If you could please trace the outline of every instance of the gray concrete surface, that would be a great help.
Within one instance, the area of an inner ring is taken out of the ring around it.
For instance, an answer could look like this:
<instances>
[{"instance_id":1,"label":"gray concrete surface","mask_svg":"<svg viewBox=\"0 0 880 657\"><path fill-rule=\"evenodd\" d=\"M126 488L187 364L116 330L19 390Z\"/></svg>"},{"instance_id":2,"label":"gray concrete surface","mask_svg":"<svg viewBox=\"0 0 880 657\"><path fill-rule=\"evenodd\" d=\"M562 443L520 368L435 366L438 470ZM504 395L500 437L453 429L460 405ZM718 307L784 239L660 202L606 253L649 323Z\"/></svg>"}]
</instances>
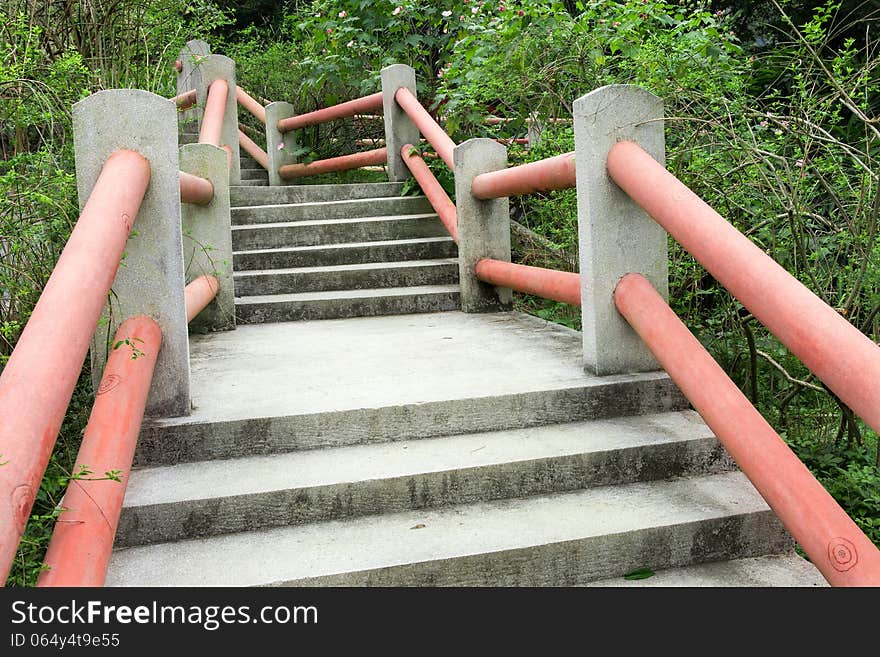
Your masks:
<instances>
[{"instance_id":1,"label":"gray concrete surface","mask_svg":"<svg viewBox=\"0 0 880 657\"><path fill-rule=\"evenodd\" d=\"M507 164L507 148L491 139L471 139L455 147L453 154L455 169L455 189L459 245L459 262L462 310L466 312L491 312L511 308L512 294L510 290L489 285L477 280L474 270L476 263L485 257L509 262L511 257L508 198L481 200L474 197L471 192L472 181L479 174L506 168Z\"/></svg>"},{"instance_id":2,"label":"gray concrete surface","mask_svg":"<svg viewBox=\"0 0 880 657\"><path fill-rule=\"evenodd\" d=\"M176 107L171 101L146 91L134 90L109 90L93 94L73 106L74 144L79 204L82 210L108 157L117 149L131 149L144 155L151 164L151 179L137 217L132 218L134 234L128 240L123 266L119 266L113 285L112 309L108 306L92 341L91 356L93 384L98 387L112 339L119 325L128 317L144 313L155 319L162 329L163 338L147 405L148 415L185 415L190 408L188 335L183 291L184 269L180 217L177 129Z\"/></svg>"},{"instance_id":3,"label":"gray concrete surface","mask_svg":"<svg viewBox=\"0 0 880 657\"><path fill-rule=\"evenodd\" d=\"M225 79L228 85L228 89L220 139L220 146L230 146L233 155L229 163L228 179L230 185L237 185L241 182L240 169L240 151L238 131L238 106L236 90L237 88L235 66L235 62L229 58L221 55L212 54L200 60L198 65L197 101L203 108L207 100L208 90L211 83L218 79Z\"/></svg>"},{"instance_id":4,"label":"gray concrete surface","mask_svg":"<svg viewBox=\"0 0 880 657\"><path fill-rule=\"evenodd\" d=\"M214 189L214 198L208 205L181 204L181 212L186 283L202 275L212 275L218 279L220 290L215 298L190 324L190 331L199 332L235 329L235 297L232 264L232 249L227 158L227 151L209 144L191 144L179 148L180 170L210 180Z\"/></svg>"},{"instance_id":5,"label":"gray concrete surface","mask_svg":"<svg viewBox=\"0 0 880 657\"><path fill-rule=\"evenodd\" d=\"M267 170L260 168L249 168L241 167L241 180L264 180L268 181L268 174Z\"/></svg>"},{"instance_id":6,"label":"gray concrete surface","mask_svg":"<svg viewBox=\"0 0 880 657\"><path fill-rule=\"evenodd\" d=\"M410 287L418 285L448 285L458 283L458 264L456 259L446 259L393 262L384 262L318 267L287 268L271 270L254 270L235 273L235 289L238 296L267 295L336 290L374 289L390 287Z\"/></svg>"},{"instance_id":7,"label":"gray concrete surface","mask_svg":"<svg viewBox=\"0 0 880 657\"><path fill-rule=\"evenodd\" d=\"M333 519L569 491L595 486L721 471L731 468L731 461L709 430L693 412L681 412L389 443L185 464L134 471L129 481L116 546L124 546L183 539Z\"/></svg>"},{"instance_id":8,"label":"gray concrete surface","mask_svg":"<svg viewBox=\"0 0 880 657\"><path fill-rule=\"evenodd\" d=\"M388 155L387 166L389 181L394 182L403 181L409 178L411 174L400 154L401 147L407 143L419 145L420 132L413 122L397 103L395 95L400 88L406 88L416 97L417 93L415 72L412 67L402 64L394 64L380 70L383 99L383 119L385 130L385 143Z\"/></svg>"},{"instance_id":9,"label":"gray concrete surface","mask_svg":"<svg viewBox=\"0 0 880 657\"><path fill-rule=\"evenodd\" d=\"M828 587L827 583L818 570L810 562L793 552L788 553L730 560L658 571L649 578L638 580L628 580L621 576L589 583L585 586L599 587Z\"/></svg>"},{"instance_id":10,"label":"gray concrete surface","mask_svg":"<svg viewBox=\"0 0 880 657\"><path fill-rule=\"evenodd\" d=\"M316 184L281 187L271 187L264 189L254 189L243 187L231 187L231 200L234 207L260 205L276 205L332 201L354 200L368 198L400 197L403 189L403 183L372 183L368 184Z\"/></svg>"},{"instance_id":11,"label":"gray concrete surface","mask_svg":"<svg viewBox=\"0 0 880 657\"><path fill-rule=\"evenodd\" d=\"M325 245L242 251L233 254L234 266L235 271L300 267L309 267L429 259L452 258L457 255L457 248L450 237L428 237L422 238Z\"/></svg>"},{"instance_id":12,"label":"gray concrete surface","mask_svg":"<svg viewBox=\"0 0 880 657\"><path fill-rule=\"evenodd\" d=\"M295 153L297 148L296 131L291 131L283 133L276 128L279 120L295 116L295 109L292 104L282 101L275 101L265 107L266 119L266 142L268 161L268 174L269 186L273 187L294 184L285 180L278 173L280 166L297 163L297 157Z\"/></svg>"},{"instance_id":13,"label":"gray concrete surface","mask_svg":"<svg viewBox=\"0 0 880 657\"><path fill-rule=\"evenodd\" d=\"M649 373L598 378L585 373L580 363L580 334L520 313L475 314L447 313L241 326L234 332L192 337L192 353L195 406L192 416L147 423L142 430L137 456L139 465L180 462L328 446L399 440L677 410L687 405L665 373Z\"/></svg>"},{"instance_id":14,"label":"gray concrete surface","mask_svg":"<svg viewBox=\"0 0 880 657\"><path fill-rule=\"evenodd\" d=\"M389 197L333 200L295 203L267 204L234 207L232 211L233 224L238 225L313 220L325 220L421 213L434 213L433 208L424 196L414 197ZM276 188L271 188L273 193Z\"/></svg>"},{"instance_id":15,"label":"gray concrete surface","mask_svg":"<svg viewBox=\"0 0 880 657\"><path fill-rule=\"evenodd\" d=\"M614 306L613 293L619 279L627 273L638 272L647 277L664 298L668 298L667 267L667 237L665 231L612 182L606 170L607 152L619 140L633 140L660 162L664 163L663 101L644 89L630 85L611 85L594 90L573 102L578 208L579 242L583 328L583 354L585 367L598 374L653 370L660 368L651 353Z\"/></svg>"},{"instance_id":16,"label":"gray concrete surface","mask_svg":"<svg viewBox=\"0 0 880 657\"><path fill-rule=\"evenodd\" d=\"M429 237L441 237L449 234L435 213L412 214L336 219L309 220L277 223L265 223L241 225L232 228L232 242L236 251L363 242L383 241Z\"/></svg>"},{"instance_id":17,"label":"gray concrete surface","mask_svg":"<svg viewBox=\"0 0 880 657\"><path fill-rule=\"evenodd\" d=\"M458 285L420 285L422 286L308 292L261 296L240 297L236 301L236 314L241 323L251 323L284 322L424 313L429 313L456 310L460 307Z\"/></svg>"},{"instance_id":18,"label":"gray concrete surface","mask_svg":"<svg viewBox=\"0 0 880 657\"><path fill-rule=\"evenodd\" d=\"M112 554L107 585L251 585L270 584L339 585L571 585L619 575L649 563L656 570L695 563L770 554L788 549L792 544L775 517L742 474L736 472L684 479L593 488L576 492L328 522L126 549Z\"/></svg>"},{"instance_id":19,"label":"gray concrete surface","mask_svg":"<svg viewBox=\"0 0 880 657\"><path fill-rule=\"evenodd\" d=\"M179 53L178 58L181 62L182 69L177 78L177 91L178 95L197 88L198 84L198 64L202 58L209 56L211 52L210 45L203 40L195 39L187 42ZM197 134L203 108L196 105L178 114L179 122L186 128L193 128Z\"/></svg>"}]
</instances>

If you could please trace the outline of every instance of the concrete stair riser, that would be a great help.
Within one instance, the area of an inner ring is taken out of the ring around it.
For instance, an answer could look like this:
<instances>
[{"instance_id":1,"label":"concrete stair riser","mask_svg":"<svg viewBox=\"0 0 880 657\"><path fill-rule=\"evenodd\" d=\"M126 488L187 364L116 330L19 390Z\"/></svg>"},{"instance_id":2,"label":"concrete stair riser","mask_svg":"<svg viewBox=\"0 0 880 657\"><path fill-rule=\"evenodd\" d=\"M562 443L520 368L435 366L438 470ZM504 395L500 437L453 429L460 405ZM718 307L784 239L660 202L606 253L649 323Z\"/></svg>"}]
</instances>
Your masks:
<instances>
[{"instance_id":1,"label":"concrete stair riser","mask_svg":"<svg viewBox=\"0 0 880 657\"><path fill-rule=\"evenodd\" d=\"M373 289L391 287L406 287L424 285L448 285L457 283L459 274L457 261L451 259L394 263L371 263L362 266L358 265L280 270L267 270L252 272L238 272L235 277L235 291L238 297L338 290Z\"/></svg>"},{"instance_id":2,"label":"concrete stair riser","mask_svg":"<svg viewBox=\"0 0 880 657\"><path fill-rule=\"evenodd\" d=\"M350 243L355 242L389 241L399 239L414 239L426 237L442 237L449 234L436 215L426 214L323 221L305 221L280 224L262 224L233 227L232 232L233 249L238 251Z\"/></svg>"},{"instance_id":3,"label":"concrete stair riser","mask_svg":"<svg viewBox=\"0 0 880 657\"><path fill-rule=\"evenodd\" d=\"M304 267L311 267L380 262L391 262L453 258L457 256L457 248L451 238L443 237L393 241L279 249L244 251L233 254L234 269L238 271Z\"/></svg>"},{"instance_id":4,"label":"concrete stair riser","mask_svg":"<svg viewBox=\"0 0 880 657\"><path fill-rule=\"evenodd\" d=\"M460 447L472 439L477 451L489 441L504 439L488 434L426 440L407 445L394 444L327 450L326 459L370 459L370 452L389 453L398 474L370 477L369 469L362 480L333 482L321 484L265 488L266 469L275 467L294 473L324 459L323 453L316 460L311 453L291 453L279 458L260 457L135 471L135 487L162 486L171 491L186 487L186 478L195 478L194 467L202 470L201 476L223 482L231 477L250 479L256 492L226 495L221 491L207 499L181 499L150 504L151 495L134 493L135 503L126 502L115 544L125 546L194 538L287 525L578 490L583 488L725 471L733 465L713 436L642 444L618 449L590 451L588 439L583 441L580 452L517 460L518 448L498 458L468 466L467 452ZM435 442L443 449L457 449L465 455L459 468L431 471L430 462L393 462L393 452L404 453L410 448L413 460L434 447ZM555 429L551 426L534 431L536 441ZM533 457L541 449L524 450ZM202 490L212 490L209 483Z\"/></svg>"},{"instance_id":5,"label":"concrete stair riser","mask_svg":"<svg viewBox=\"0 0 880 657\"><path fill-rule=\"evenodd\" d=\"M256 167L243 168L240 170L241 176L241 180L264 180L268 181L268 172L257 165Z\"/></svg>"},{"instance_id":6,"label":"concrete stair riser","mask_svg":"<svg viewBox=\"0 0 880 657\"><path fill-rule=\"evenodd\" d=\"M237 207L232 208L232 225L236 225L341 219L433 213L430 203L423 197L386 197L348 200Z\"/></svg>"},{"instance_id":7,"label":"concrete stair riser","mask_svg":"<svg viewBox=\"0 0 880 657\"><path fill-rule=\"evenodd\" d=\"M212 422L175 418L147 421L142 428L135 458L135 466L170 464L328 447L397 441L498 430L681 410L687 407L687 402L668 376L653 373L616 379L597 379L585 386L494 396L300 415L281 416Z\"/></svg>"},{"instance_id":8,"label":"concrete stair riser","mask_svg":"<svg viewBox=\"0 0 880 657\"><path fill-rule=\"evenodd\" d=\"M236 186L230 187L230 200L233 207L247 206L310 203L377 198L400 197L403 189L403 183L375 183L373 184L326 184L277 186L259 190L254 190Z\"/></svg>"},{"instance_id":9,"label":"concrete stair riser","mask_svg":"<svg viewBox=\"0 0 880 657\"><path fill-rule=\"evenodd\" d=\"M367 297L364 290L349 290L344 296L328 292L324 298L316 298L315 294L245 297L236 300L236 320L244 324L314 320L440 312L460 309L458 285L448 286L424 286L412 288L391 288L375 291Z\"/></svg>"},{"instance_id":10,"label":"concrete stair riser","mask_svg":"<svg viewBox=\"0 0 880 657\"><path fill-rule=\"evenodd\" d=\"M268 186L268 180L243 180L240 184L245 187L263 187Z\"/></svg>"}]
</instances>

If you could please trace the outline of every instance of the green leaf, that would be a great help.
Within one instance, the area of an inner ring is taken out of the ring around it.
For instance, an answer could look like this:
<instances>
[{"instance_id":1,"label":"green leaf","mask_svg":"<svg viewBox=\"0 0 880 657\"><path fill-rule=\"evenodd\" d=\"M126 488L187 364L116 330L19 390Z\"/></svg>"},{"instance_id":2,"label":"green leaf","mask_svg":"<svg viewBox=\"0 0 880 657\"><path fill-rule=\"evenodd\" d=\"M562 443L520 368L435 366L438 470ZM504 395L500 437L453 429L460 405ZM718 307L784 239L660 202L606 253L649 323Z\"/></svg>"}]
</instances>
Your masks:
<instances>
[{"instance_id":1,"label":"green leaf","mask_svg":"<svg viewBox=\"0 0 880 657\"><path fill-rule=\"evenodd\" d=\"M644 567L632 571L624 575L624 579L629 580L639 580L646 579L652 577L655 573L650 568Z\"/></svg>"}]
</instances>

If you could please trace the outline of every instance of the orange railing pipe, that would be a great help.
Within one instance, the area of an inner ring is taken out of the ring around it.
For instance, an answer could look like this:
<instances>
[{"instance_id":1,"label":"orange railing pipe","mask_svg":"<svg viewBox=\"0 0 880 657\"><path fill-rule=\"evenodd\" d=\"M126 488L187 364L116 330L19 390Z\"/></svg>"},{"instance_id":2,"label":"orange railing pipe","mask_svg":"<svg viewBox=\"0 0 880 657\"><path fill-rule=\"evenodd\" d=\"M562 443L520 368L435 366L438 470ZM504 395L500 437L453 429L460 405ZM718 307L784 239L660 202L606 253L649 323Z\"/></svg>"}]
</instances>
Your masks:
<instances>
[{"instance_id":1,"label":"orange railing pipe","mask_svg":"<svg viewBox=\"0 0 880 657\"><path fill-rule=\"evenodd\" d=\"M170 99L177 105L179 110L185 110L191 107L196 103L197 97L197 93L195 89L182 93Z\"/></svg>"},{"instance_id":2,"label":"orange railing pipe","mask_svg":"<svg viewBox=\"0 0 880 657\"><path fill-rule=\"evenodd\" d=\"M614 296L616 306L715 434L823 576L834 586L880 586L880 552L816 479L754 407L701 344L688 330L644 276L632 273L619 280Z\"/></svg>"},{"instance_id":3,"label":"orange railing pipe","mask_svg":"<svg viewBox=\"0 0 880 657\"><path fill-rule=\"evenodd\" d=\"M0 378L0 468L0 581L5 581L80 372L118 267L129 234L150 180L150 164L141 154L128 150L118 150L108 158L62 253Z\"/></svg>"},{"instance_id":4,"label":"orange railing pipe","mask_svg":"<svg viewBox=\"0 0 880 657\"><path fill-rule=\"evenodd\" d=\"M537 192L565 189L575 187L575 157L573 151L561 155L505 169L484 173L475 177L472 182L472 192L475 197L482 199L490 199Z\"/></svg>"},{"instance_id":5,"label":"orange railing pipe","mask_svg":"<svg viewBox=\"0 0 880 657\"><path fill-rule=\"evenodd\" d=\"M569 304L581 306L580 274L518 264L492 259L482 259L475 265L475 276L482 281L497 286Z\"/></svg>"},{"instance_id":6,"label":"orange railing pipe","mask_svg":"<svg viewBox=\"0 0 880 657\"><path fill-rule=\"evenodd\" d=\"M880 347L842 317L717 213L636 144L620 141L609 150L607 165L611 178L661 225L797 357L842 400L876 432L880 429Z\"/></svg>"},{"instance_id":7,"label":"orange railing pipe","mask_svg":"<svg viewBox=\"0 0 880 657\"><path fill-rule=\"evenodd\" d=\"M180 198L181 202L202 205L207 205L213 200L214 192L213 184L209 180L181 171L179 175Z\"/></svg>"},{"instance_id":8,"label":"orange railing pipe","mask_svg":"<svg viewBox=\"0 0 880 657\"><path fill-rule=\"evenodd\" d=\"M265 108L256 100L240 87L236 85L237 102L246 109L262 123L265 125L266 121L266 117Z\"/></svg>"},{"instance_id":9,"label":"orange railing pipe","mask_svg":"<svg viewBox=\"0 0 880 657\"><path fill-rule=\"evenodd\" d=\"M92 473L70 481L62 503L63 510L57 520L45 559L48 569L41 574L38 580L39 587L78 586L103 586L116 532L147 399L162 338L161 328L151 317L139 316L125 321L117 331L114 344L127 339L132 343L111 350L77 457L74 474L81 472L83 465ZM105 477L107 472L118 471L120 482Z\"/></svg>"},{"instance_id":10,"label":"orange railing pipe","mask_svg":"<svg viewBox=\"0 0 880 657\"><path fill-rule=\"evenodd\" d=\"M377 93L304 114L279 120L276 127L282 133L305 127L382 109L383 105L381 92Z\"/></svg>"},{"instance_id":11,"label":"orange railing pipe","mask_svg":"<svg viewBox=\"0 0 880 657\"><path fill-rule=\"evenodd\" d=\"M208 275L201 275L185 286L184 291L187 322L192 321L216 296L220 288L218 279L214 276Z\"/></svg>"},{"instance_id":12,"label":"orange railing pipe","mask_svg":"<svg viewBox=\"0 0 880 657\"><path fill-rule=\"evenodd\" d=\"M312 162L308 164L297 163L283 166L278 169L281 177L287 179L340 171L387 163L387 148L381 148Z\"/></svg>"},{"instance_id":13,"label":"orange railing pipe","mask_svg":"<svg viewBox=\"0 0 880 657\"><path fill-rule=\"evenodd\" d=\"M206 101L198 143L208 143L219 147L222 133L222 125L225 113L225 108L229 87L225 79L217 79L210 84Z\"/></svg>"},{"instance_id":14,"label":"orange railing pipe","mask_svg":"<svg viewBox=\"0 0 880 657\"><path fill-rule=\"evenodd\" d=\"M178 73L181 73L183 69L183 65L182 61L178 59L174 61L173 66L174 70Z\"/></svg>"},{"instance_id":15,"label":"orange railing pipe","mask_svg":"<svg viewBox=\"0 0 880 657\"><path fill-rule=\"evenodd\" d=\"M442 127L434 120L409 89L402 87L395 93L395 98L398 104L414 122L428 142L433 146L437 153L450 169L454 171L453 152L456 144L446 133Z\"/></svg>"},{"instance_id":16,"label":"orange railing pipe","mask_svg":"<svg viewBox=\"0 0 880 657\"><path fill-rule=\"evenodd\" d=\"M240 129L239 130L239 140L240 146L254 158L263 168L268 170L269 165L267 153Z\"/></svg>"},{"instance_id":17,"label":"orange railing pipe","mask_svg":"<svg viewBox=\"0 0 880 657\"><path fill-rule=\"evenodd\" d=\"M401 149L401 156L426 196L455 243L458 243L457 216L456 206L451 200L433 173L411 144L405 144Z\"/></svg>"}]
</instances>

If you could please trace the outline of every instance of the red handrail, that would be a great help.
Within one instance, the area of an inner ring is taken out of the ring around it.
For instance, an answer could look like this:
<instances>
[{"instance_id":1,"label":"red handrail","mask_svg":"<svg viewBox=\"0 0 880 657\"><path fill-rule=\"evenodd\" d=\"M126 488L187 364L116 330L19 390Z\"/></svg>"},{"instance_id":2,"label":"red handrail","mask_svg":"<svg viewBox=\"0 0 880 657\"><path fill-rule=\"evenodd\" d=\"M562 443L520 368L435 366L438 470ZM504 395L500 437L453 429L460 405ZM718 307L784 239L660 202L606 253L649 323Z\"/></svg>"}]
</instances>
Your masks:
<instances>
[{"instance_id":1,"label":"red handrail","mask_svg":"<svg viewBox=\"0 0 880 657\"><path fill-rule=\"evenodd\" d=\"M536 295L541 297L574 305L581 306L580 274L518 264L492 259L482 259L475 265L475 274L478 279L489 284L523 293Z\"/></svg>"},{"instance_id":2,"label":"red handrail","mask_svg":"<svg viewBox=\"0 0 880 657\"><path fill-rule=\"evenodd\" d=\"M718 364L678 318L646 278L639 274L629 274L620 279L613 296L617 307L712 430L825 578L834 586L880 586L880 552L843 510L758 412Z\"/></svg>"},{"instance_id":3,"label":"red handrail","mask_svg":"<svg viewBox=\"0 0 880 657\"><path fill-rule=\"evenodd\" d=\"M395 94L395 98L398 104L407 114L450 169L454 171L453 150L456 145L443 129L429 114L414 95L406 87L400 87Z\"/></svg>"},{"instance_id":4,"label":"red handrail","mask_svg":"<svg viewBox=\"0 0 880 657\"><path fill-rule=\"evenodd\" d=\"M223 79L216 79L209 86L198 142L211 144L219 147L222 133L222 126L225 114L225 109L229 88L227 81Z\"/></svg>"},{"instance_id":5,"label":"red handrail","mask_svg":"<svg viewBox=\"0 0 880 657\"><path fill-rule=\"evenodd\" d=\"M269 165L267 153L257 144L251 139L239 128L239 143L263 168L268 170Z\"/></svg>"},{"instance_id":6,"label":"red handrail","mask_svg":"<svg viewBox=\"0 0 880 657\"><path fill-rule=\"evenodd\" d=\"M382 148L373 150L356 153L328 159L314 161L308 164L299 163L281 166L278 174L283 178L288 179L352 169L374 165L380 165L387 162L387 148Z\"/></svg>"},{"instance_id":7,"label":"red handrail","mask_svg":"<svg viewBox=\"0 0 880 657\"><path fill-rule=\"evenodd\" d=\"M170 99L176 104L179 110L185 110L191 107L196 103L197 97L197 93L194 89L182 93Z\"/></svg>"},{"instance_id":8,"label":"red handrail","mask_svg":"<svg viewBox=\"0 0 880 657\"><path fill-rule=\"evenodd\" d=\"M5 463L0 469L0 569L0 579L5 581L55 442L59 430L119 264L129 234L150 180L150 164L141 154L128 150L118 150L108 158L62 253L0 378L0 462Z\"/></svg>"},{"instance_id":9,"label":"red handrail","mask_svg":"<svg viewBox=\"0 0 880 657\"><path fill-rule=\"evenodd\" d=\"M207 205L213 200L214 192L213 184L209 180L181 171L179 184L180 190L180 200L184 203L190 203L200 205Z\"/></svg>"},{"instance_id":10,"label":"red handrail","mask_svg":"<svg viewBox=\"0 0 880 657\"><path fill-rule=\"evenodd\" d=\"M83 478L70 481L63 499L63 510L56 522L45 559L48 569L41 574L38 580L39 587L74 586L103 586L154 370L162 339L161 328L152 318L141 316L126 320L117 331L114 344L127 340L131 343L112 350L107 362L88 423L85 430L73 473L79 473L84 465L92 472ZM120 481L104 478L110 471L118 471Z\"/></svg>"},{"instance_id":11,"label":"red handrail","mask_svg":"<svg viewBox=\"0 0 880 657\"><path fill-rule=\"evenodd\" d=\"M304 114L279 120L276 127L282 133L309 126L319 124L368 112L383 109L382 92L377 93Z\"/></svg>"},{"instance_id":12,"label":"red handrail","mask_svg":"<svg viewBox=\"0 0 880 657\"><path fill-rule=\"evenodd\" d=\"M266 117L265 108L256 100L240 87L236 85L237 102L246 109L262 123L265 125L266 121Z\"/></svg>"},{"instance_id":13,"label":"red handrail","mask_svg":"<svg viewBox=\"0 0 880 657\"><path fill-rule=\"evenodd\" d=\"M405 144L401 149L401 155L403 160L407 165L415 179L426 196L455 243L458 243L457 216L456 206L452 202L439 182L415 149L412 144Z\"/></svg>"},{"instance_id":14,"label":"red handrail","mask_svg":"<svg viewBox=\"0 0 880 657\"><path fill-rule=\"evenodd\" d=\"M575 157L573 151L561 155L505 169L480 174L473 179L472 192L474 196L483 200L509 196L570 188L575 186Z\"/></svg>"},{"instance_id":15,"label":"red handrail","mask_svg":"<svg viewBox=\"0 0 880 657\"><path fill-rule=\"evenodd\" d=\"M880 429L880 348L808 289L716 212L635 143L619 142L610 149L607 160L608 171L612 179L660 224L826 385L876 432Z\"/></svg>"},{"instance_id":16,"label":"red handrail","mask_svg":"<svg viewBox=\"0 0 880 657\"><path fill-rule=\"evenodd\" d=\"M187 323L193 320L216 296L220 289L219 281L215 276L209 275L203 275L196 278L184 287L185 304L187 317Z\"/></svg>"}]
</instances>

